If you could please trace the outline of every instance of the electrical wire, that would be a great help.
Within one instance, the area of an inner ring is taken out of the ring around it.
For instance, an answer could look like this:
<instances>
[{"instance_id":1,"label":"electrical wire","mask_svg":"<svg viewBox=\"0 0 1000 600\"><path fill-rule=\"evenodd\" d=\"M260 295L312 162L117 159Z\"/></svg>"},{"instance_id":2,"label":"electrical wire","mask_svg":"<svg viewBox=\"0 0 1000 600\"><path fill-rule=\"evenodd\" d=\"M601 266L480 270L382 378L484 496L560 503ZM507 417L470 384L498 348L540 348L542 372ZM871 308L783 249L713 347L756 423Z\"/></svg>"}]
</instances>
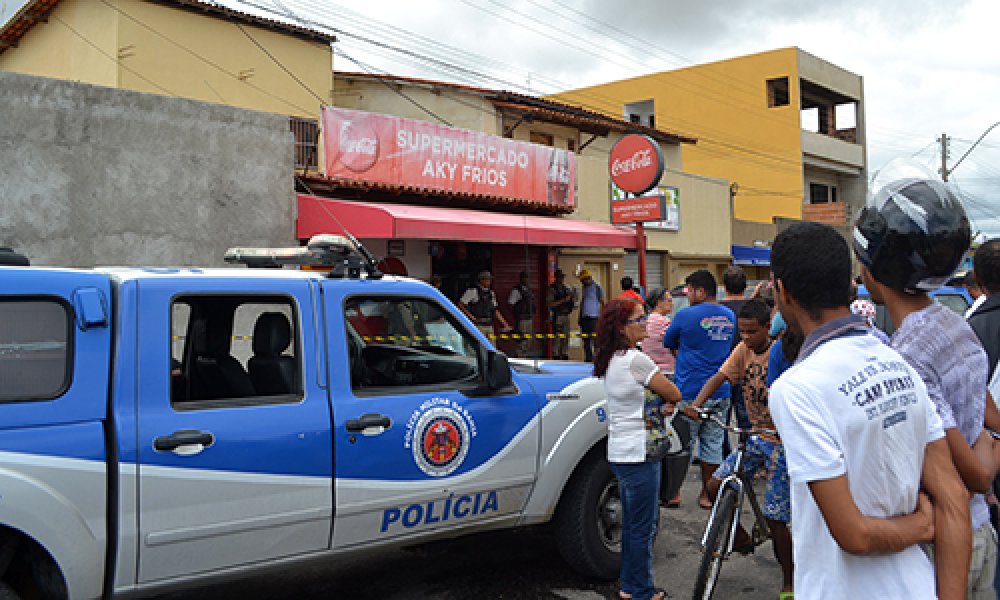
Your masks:
<instances>
[{"instance_id":1,"label":"electrical wire","mask_svg":"<svg viewBox=\"0 0 1000 600\"><path fill-rule=\"evenodd\" d=\"M241 24L234 22L235 26L259 49L267 56L283 71L309 93L318 100L321 106L328 105L327 101L308 86L296 75L290 70L269 51L253 37L249 33Z\"/></svg>"},{"instance_id":2,"label":"electrical wire","mask_svg":"<svg viewBox=\"0 0 1000 600\"><path fill-rule=\"evenodd\" d=\"M237 80L257 91L296 110L302 115L312 114L313 110L302 107L282 97L276 95L263 88L244 79L241 79L239 75L230 71L213 61L205 57L130 14L107 0L101 0L101 2L127 19L184 51L190 55L233 79ZM153 85L149 80L143 77L144 81ZM218 91L211 90L218 95ZM170 93L169 95L176 96L176 94Z\"/></svg>"},{"instance_id":3,"label":"electrical wire","mask_svg":"<svg viewBox=\"0 0 1000 600\"><path fill-rule=\"evenodd\" d=\"M84 42L105 57L114 62L127 71L157 89L172 97L176 97L177 94L159 85L125 64L121 58L111 56L81 33L57 16L51 14L49 18L65 27Z\"/></svg>"}]
</instances>

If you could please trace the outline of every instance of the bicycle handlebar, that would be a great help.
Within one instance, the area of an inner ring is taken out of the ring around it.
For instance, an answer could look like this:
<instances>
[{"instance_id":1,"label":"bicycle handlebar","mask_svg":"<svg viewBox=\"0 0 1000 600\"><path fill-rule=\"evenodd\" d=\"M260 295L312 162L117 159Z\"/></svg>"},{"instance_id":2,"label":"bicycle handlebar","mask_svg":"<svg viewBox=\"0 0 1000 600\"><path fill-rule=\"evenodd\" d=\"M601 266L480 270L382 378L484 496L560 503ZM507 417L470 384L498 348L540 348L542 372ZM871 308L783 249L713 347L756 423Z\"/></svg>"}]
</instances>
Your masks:
<instances>
[{"instance_id":1,"label":"bicycle handlebar","mask_svg":"<svg viewBox=\"0 0 1000 600\"><path fill-rule=\"evenodd\" d=\"M689 405L694 410L699 414L701 422L706 423L710 421L714 421L718 425L726 430L736 434L747 433L751 435L759 435L763 434L778 437L779 433L775 430L763 428L758 428L752 427L748 429L729 425L723 422L716 416L717 412L715 411Z\"/></svg>"}]
</instances>

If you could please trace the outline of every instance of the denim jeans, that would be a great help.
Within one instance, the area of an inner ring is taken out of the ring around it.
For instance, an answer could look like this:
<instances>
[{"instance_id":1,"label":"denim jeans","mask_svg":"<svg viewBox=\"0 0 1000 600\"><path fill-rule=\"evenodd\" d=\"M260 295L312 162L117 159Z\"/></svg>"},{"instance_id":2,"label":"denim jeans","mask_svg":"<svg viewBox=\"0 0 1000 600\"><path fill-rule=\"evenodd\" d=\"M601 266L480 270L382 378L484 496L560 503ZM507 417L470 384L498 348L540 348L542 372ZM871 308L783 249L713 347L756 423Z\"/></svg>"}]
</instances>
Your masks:
<instances>
[{"instance_id":1,"label":"denim jeans","mask_svg":"<svg viewBox=\"0 0 1000 600\"><path fill-rule=\"evenodd\" d=\"M648 600L655 592L653 580L653 560L652 549L659 513L658 495L661 475L659 462L647 463L609 463L618 480L623 519L621 534L621 566L620 571L621 591L632 595L633 600Z\"/></svg>"}]
</instances>

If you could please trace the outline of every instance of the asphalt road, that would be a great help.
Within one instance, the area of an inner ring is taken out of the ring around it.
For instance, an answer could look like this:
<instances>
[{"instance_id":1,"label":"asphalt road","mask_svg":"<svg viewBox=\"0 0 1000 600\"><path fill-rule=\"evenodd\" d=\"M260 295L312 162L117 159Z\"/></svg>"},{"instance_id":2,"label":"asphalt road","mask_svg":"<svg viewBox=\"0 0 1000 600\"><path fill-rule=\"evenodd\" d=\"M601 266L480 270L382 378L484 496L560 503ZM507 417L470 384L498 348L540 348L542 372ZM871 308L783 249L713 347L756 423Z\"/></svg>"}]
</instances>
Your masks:
<instances>
[{"instance_id":1,"label":"asphalt road","mask_svg":"<svg viewBox=\"0 0 1000 600\"><path fill-rule=\"evenodd\" d=\"M559 557L554 543L542 529L482 534L413 548L387 551L360 559L341 559L317 566L309 566L197 590L160 596L158 600L203 599L233 600L250 598L263 600L364 599L410 600L415 599L447 600L472 599L552 599L585 600L617 599L617 583L590 582L569 569ZM689 598L700 558L699 546L708 512L697 507L698 480L692 467L682 489L682 508L661 510L661 530L654 547L656 584L666 588L672 598ZM750 600L777 598L780 587L780 572L768 542L749 558L736 555L723 565L715 598L722 600L736 598Z\"/></svg>"}]
</instances>

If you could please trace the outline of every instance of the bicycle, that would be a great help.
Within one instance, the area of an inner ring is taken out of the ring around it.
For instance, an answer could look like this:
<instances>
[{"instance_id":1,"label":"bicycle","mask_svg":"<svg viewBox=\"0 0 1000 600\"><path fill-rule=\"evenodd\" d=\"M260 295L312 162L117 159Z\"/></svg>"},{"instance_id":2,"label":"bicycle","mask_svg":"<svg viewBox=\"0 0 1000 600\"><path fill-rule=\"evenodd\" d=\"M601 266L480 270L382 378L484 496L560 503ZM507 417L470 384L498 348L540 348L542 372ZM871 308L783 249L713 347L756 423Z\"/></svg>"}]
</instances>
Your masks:
<instances>
[{"instance_id":1,"label":"bicycle","mask_svg":"<svg viewBox=\"0 0 1000 600\"><path fill-rule=\"evenodd\" d=\"M693 600L709 600L713 595L723 561L732 554L734 541L740 522L744 498L748 500L754 516L754 523L749 535L754 549L772 537L770 529L764 516L752 484L752 476L745 473L744 462L749 440L752 436L762 434L778 435L774 430L742 427L726 425L711 412L696 408L703 422L712 420L724 429L739 436L734 472L722 481L711 511L701 543L703 554L695 583Z\"/></svg>"}]
</instances>

